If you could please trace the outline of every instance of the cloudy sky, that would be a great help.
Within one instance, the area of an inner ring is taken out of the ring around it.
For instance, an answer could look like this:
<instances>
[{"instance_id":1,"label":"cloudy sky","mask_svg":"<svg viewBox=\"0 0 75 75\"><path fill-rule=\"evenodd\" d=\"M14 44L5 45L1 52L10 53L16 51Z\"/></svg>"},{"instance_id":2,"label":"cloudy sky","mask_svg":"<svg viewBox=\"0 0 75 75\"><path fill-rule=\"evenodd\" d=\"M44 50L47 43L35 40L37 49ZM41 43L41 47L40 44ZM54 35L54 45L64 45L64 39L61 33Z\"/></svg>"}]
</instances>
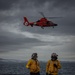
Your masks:
<instances>
[{"instance_id":1,"label":"cloudy sky","mask_svg":"<svg viewBox=\"0 0 75 75\"><path fill-rule=\"evenodd\" d=\"M7 59L27 60L29 60L31 58L31 54L35 52L39 53L38 54L38 59L42 61L46 61L50 59L50 54L54 52L58 54L59 56L58 58L62 61L74 61L75 59L75 1L73 0L0 0L0 58ZM41 18L42 18L42 15L38 12L43 12L45 16L50 17L59 17L61 16L63 18L47 19L52 21L58 24L58 26L54 28L50 27L46 27L48 28L41 29L41 27L35 27L37 26L31 27L27 27L23 25L23 17L26 16L30 22L32 22L36 21Z\"/></svg>"}]
</instances>

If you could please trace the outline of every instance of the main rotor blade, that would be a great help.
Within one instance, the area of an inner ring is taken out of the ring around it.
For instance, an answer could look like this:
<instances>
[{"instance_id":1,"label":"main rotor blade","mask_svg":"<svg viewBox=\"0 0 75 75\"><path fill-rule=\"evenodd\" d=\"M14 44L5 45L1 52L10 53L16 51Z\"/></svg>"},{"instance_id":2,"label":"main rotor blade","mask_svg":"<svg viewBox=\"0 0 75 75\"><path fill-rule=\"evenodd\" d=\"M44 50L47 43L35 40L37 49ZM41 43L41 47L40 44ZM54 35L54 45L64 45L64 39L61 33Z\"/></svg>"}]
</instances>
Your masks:
<instances>
[{"instance_id":1,"label":"main rotor blade","mask_svg":"<svg viewBox=\"0 0 75 75\"><path fill-rule=\"evenodd\" d=\"M46 17L44 15L43 12L39 12L44 18Z\"/></svg>"},{"instance_id":2,"label":"main rotor blade","mask_svg":"<svg viewBox=\"0 0 75 75\"><path fill-rule=\"evenodd\" d=\"M51 19L55 19L64 18L62 17L47 17L46 18Z\"/></svg>"},{"instance_id":3,"label":"main rotor blade","mask_svg":"<svg viewBox=\"0 0 75 75\"><path fill-rule=\"evenodd\" d=\"M60 18L64 18L60 16L58 17L59 16L53 17L45 17L44 13L43 12L39 12L44 18L55 19Z\"/></svg>"}]
</instances>

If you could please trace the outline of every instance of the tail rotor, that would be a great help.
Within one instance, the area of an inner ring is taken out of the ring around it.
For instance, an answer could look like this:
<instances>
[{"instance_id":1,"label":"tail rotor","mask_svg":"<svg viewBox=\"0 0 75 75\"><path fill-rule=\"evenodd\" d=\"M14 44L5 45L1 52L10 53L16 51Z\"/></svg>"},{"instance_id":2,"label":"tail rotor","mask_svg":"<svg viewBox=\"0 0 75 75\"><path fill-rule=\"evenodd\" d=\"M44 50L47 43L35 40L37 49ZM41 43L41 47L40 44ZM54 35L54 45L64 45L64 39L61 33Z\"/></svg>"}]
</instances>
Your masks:
<instances>
[{"instance_id":1,"label":"tail rotor","mask_svg":"<svg viewBox=\"0 0 75 75\"><path fill-rule=\"evenodd\" d=\"M24 23L22 23L26 26L29 26L29 22L25 16L24 19Z\"/></svg>"}]
</instances>

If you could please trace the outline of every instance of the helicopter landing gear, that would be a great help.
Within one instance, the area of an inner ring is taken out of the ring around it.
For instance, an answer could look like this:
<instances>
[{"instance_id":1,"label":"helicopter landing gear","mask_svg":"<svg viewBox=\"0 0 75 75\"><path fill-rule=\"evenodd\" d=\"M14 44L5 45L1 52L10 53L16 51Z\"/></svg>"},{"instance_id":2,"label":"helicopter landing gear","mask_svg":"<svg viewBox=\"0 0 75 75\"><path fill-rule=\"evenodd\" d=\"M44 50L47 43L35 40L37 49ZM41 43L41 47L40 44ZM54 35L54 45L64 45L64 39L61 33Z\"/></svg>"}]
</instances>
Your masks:
<instances>
[{"instance_id":1,"label":"helicopter landing gear","mask_svg":"<svg viewBox=\"0 0 75 75\"><path fill-rule=\"evenodd\" d=\"M43 28L45 27L41 26L42 29L45 29Z\"/></svg>"}]
</instances>

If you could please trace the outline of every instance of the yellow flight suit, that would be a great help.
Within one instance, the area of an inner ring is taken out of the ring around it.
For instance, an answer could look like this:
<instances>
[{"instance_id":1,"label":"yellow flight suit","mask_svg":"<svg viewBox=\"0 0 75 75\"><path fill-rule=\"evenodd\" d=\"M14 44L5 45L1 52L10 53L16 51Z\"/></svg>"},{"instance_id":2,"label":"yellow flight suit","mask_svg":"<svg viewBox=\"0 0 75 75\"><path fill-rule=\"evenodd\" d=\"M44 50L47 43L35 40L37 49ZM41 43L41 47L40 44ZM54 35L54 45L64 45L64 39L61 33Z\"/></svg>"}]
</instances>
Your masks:
<instances>
[{"instance_id":1,"label":"yellow flight suit","mask_svg":"<svg viewBox=\"0 0 75 75\"><path fill-rule=\"evenodd\" d=\"M30 69L30 72L35 73L40 72L40 68L38 60L36 60L30 59L27 64L26 67L26 68Z\"/></svg>"},{"instance_id":2,"label":"yellow flight suit","mask_svg":"<svg viewBox=\"0 0 75 75\"><path fill-rule=\"evenodd\" d=\"M46 73L54 75L58 75L58 69L62 68L61 67L61 65L59 61L57 60L54 61L50 60L47 62L46 69ZM58 65L56 66L58 67L54 67L54 64Z\"/></svg>"}]
</instances>

